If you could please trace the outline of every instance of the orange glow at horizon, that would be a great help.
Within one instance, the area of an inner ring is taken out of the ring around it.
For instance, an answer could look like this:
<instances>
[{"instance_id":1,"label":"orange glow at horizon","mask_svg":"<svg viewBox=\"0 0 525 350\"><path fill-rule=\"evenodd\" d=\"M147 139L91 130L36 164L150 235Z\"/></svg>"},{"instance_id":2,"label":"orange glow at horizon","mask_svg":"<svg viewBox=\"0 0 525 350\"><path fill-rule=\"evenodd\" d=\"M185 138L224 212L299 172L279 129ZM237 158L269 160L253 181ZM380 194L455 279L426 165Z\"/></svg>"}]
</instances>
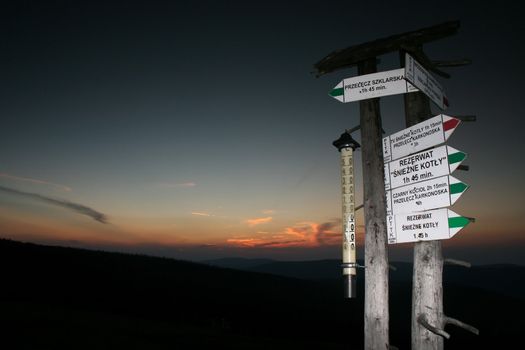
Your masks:
<instances>
[{"instance_id":1,"label":"orange glow at horizon","mask_svg":"<svg viewBox=\"0 0 525 350\"><path fill-rule=\"evenodd\" d=\"M277 233L271 234L267 232L260 232L255 236L251 236L231 237L226 240L227 244L247 248L252 248L269 247L274 248L297 247L315 247L341 244L340 224L332 222L325 223L307 222L299 222L292 226L286 227Z\"/></svg>"},{"instance_id":2,"label":"orange glow at horizon","mask_svg":"<svg viewBox=\"0 0 525 350\"><path fill-rule=\"evenodd\" d=\"M102 224L80 215L52 207L33 212L18 210L12 207L0 206L0 235L4 238L40 242L47 241L62 242L66 245L96 244L126 247L145 245L152 245L170 247L191 247L209 245L216 247L250 249L314 248L341 245L341 220L333 220L328 222L302 221L291 223L281 219L274 221L272 216L243 220L238 217L221 217L202 212L192 212L180 217L110 217L110 224ZM512 244L525 245L525 234L519 230L493 231L490 227L477 222L468 226L451 239L444 241L444 246L458 247L507 246ZM358 245L362 247L364 243L363 227L359 225L357 235ZM251 229L264 225L264 230ZM253 225L248 224L253 221Z\"/></svg>"}]
</instances>

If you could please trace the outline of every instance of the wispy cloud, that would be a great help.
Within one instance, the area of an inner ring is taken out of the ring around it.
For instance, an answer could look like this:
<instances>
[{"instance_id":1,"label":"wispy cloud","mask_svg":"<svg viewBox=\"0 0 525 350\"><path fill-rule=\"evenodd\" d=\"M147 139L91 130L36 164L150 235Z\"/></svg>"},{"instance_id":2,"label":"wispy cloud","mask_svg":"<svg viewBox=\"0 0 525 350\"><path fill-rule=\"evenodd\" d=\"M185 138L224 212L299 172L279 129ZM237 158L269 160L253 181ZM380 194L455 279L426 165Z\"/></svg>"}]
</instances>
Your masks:
<instances>
[{"instance_id":1,"label":"wispy cloud","mask_svg":"<svg viewBox=\"0 0 525 350\"><path fill-rule=\"evenodd\" d=\"M50 186L56 189L58 189L62 191L71 192L72 190L70 187L63 185L50 182L38 179L22 177L8 174L6 173L0 173L0 177L16 181L33 183L34 184L38 184Z\"/></svg>"},{"instance_id":2,"label":"wispy cloud","mask_svg":"<svg viewBox=\"0 0 525 350\"><path fill-rule=\"evenodd\" d=\"M276 213L276 211L272 209L266 209L268 210L263 210L262 213L266 215L272 215Z\"/></svg>"},{"instance_id":3,"label":"wispy cloud","mask_svg":"<svg viewBox=\"0 0 525 350\"><path fill-rule=\"evenodd\" d=\"M267 217L259 218L249 219L244 222L246 223L251 227L262 224L268 223L272 221L274 219L271 216Z\"/></svg>"},{"instance_id":4,"label":"wispy cloud","mask_svg":"<svg viewBox=\"0 0 525 350\"><path fill-rule=\"evenodd\" d=\"M163 183L158 183L158 186L165 188L191 188L197 186L195 182L185 182L179 183L161 182Z\"/></svg>"},{"instance_id":5,"label":"wispy cloud","mask_svg":"<svg viewBox=\"0 0 525 350\"><path fill-rule=\"evenodd\" d=\"M301 245L304 243L302 240L275 241L267 241L263 239L259 238L230 238L226 242L238 246L252 248L287 247Z\"/></svg>"},{"instance_id":6,"label":"wispy cloud","mask_svg":"<svg viewBox=\"0 0 525 350\"><path fill-rule=\"evenodd\" d=\"M239 246L248 247L254 247L264 242L264 241L258 238L231 238L227 239L227 243L228 243Z\"/></svg>"},{"instance_id":7,"label":"wispy cloud","mask_svg":"<svg viewBox=\"0 0 525 350\"><path fill-rule=\"evenodd\" d=\"M208 213L202 212L191 212L192 215L198 216L202 216L209 217L214 215Z\"/></svg>"},{"instance_id":8,"label":"wispy cloud","mask_svg":"<svg viewBox=\"0 0 525 350\"><path fill-rule=\"evenodd\" d=\"M45 196L35 193L26 192L2 186L0 186L0 191L10 194L43 202L71 210L79 214L88 216L97 221L104 224L108 224L108 220L106 215L95 210L89 207L76 203L61 199L57 199Z\"/></svg>"}]
</instances>

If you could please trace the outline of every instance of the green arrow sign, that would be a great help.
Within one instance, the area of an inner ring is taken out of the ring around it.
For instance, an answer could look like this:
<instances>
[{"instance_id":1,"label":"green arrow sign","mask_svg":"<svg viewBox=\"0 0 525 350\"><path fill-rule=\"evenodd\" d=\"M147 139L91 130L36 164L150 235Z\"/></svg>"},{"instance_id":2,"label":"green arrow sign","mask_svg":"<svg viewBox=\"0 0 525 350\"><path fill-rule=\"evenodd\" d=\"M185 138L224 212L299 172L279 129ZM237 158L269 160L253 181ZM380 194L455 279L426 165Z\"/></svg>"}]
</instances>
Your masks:
<instances>
[{"instance_id":1,"label":"green arrow sign","mask_svg":"<svg viewBox=\"0 0 525 350\"><path fill-rule=\"evenodd\" d=\"M470 186L451 176L443 176L437 178L416 183L396 188L386 191L387 210L387 214L393 214L408 213L447 207L453 205L459 198Z\"/></svg>"},{"instance_id":2,"label":"green arrow sign","mask_svg":"<svg viewBox=\"0 0 525 350\"><path fill-rule=\"evenodd\" d=\"M466 158L467 154L457 150L449 146L441 146L436 148L430 149L386 163L385 166L385 189L388 190L392 188L396 188L443 176L448 175L455 171L458 167Z\"/></svg>"},{"instance_id":3,"label":"green arrow sign","mask_svg":"<svg viewBox=\"0 0 525 350\"><path fill-rule=\"evenodd\" d=\"M449 239L470 223L470 219L463 217L448 209L436 209L438 210L425 211L421 212L392 215L387 215L387 229L390 244L423 241Z\"/></svg>"}]
</instances>

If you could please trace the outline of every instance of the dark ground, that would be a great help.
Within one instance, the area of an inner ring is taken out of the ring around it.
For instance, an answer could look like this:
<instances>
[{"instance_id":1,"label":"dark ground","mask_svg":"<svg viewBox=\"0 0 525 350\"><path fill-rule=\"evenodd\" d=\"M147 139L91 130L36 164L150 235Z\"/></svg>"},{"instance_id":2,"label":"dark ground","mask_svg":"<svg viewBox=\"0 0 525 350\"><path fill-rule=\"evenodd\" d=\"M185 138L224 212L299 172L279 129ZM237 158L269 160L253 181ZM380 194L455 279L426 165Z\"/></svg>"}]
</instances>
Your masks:
<instances>
[{"instance_id":1,"label":"dark ground","mask_svg":"<svg viewBox=\"0 0 525 350\"><path fill-rule=\"evenodd\" d=\"M279 276L273 274L236 270L161 258L36 245L0 239L0 265L2 269L2 282L0 290L0 326L2 349L193 349L209 346L232 349L362 349L363 283L359 281L359 297L354 300L343 300L339 278L307 279ZM521 318L525 310L525 296L519 292L507 293L482 288L458 279L445 283L445 313L480 328L479 337L449 326L445 329L453 336L445 342L445 349L479 348L514 348L524 324ZM390 282L391 344L401 349L410 349L410 282L397 276ZM522 287L525 268L519 267L491 267L501 280L515 281L517 290ZM312 271L315 263L304 263L302 269L295 263L297 271ZM329 267L330 262L318 262L317 269ZM340 270L334 260L334 271ZM245 266L257 266L245 262Z\"/></svg>"}]
</instances>

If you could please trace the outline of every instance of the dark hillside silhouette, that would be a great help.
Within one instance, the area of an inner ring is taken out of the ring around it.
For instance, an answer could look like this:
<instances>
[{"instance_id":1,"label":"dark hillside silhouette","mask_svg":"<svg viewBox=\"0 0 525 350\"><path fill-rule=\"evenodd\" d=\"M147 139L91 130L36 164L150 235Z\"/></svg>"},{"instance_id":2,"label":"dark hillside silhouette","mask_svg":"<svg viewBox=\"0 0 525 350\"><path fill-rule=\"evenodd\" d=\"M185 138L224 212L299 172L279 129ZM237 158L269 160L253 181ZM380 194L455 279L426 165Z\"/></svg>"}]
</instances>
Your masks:
<instances>
[{"instance_id":1,"label":"dark hillside silhouette","mask_svg":"<svg viewBox=\"0 0 525 350\"><path fill-rule=\"evenodd\" d=\"M443 278L445 285L456 285L486 289L517 298L525 298L525 266L506 264L498 265L483 265L466 268L461 266L445 265ZM340 260L332 259L309 261L277 261L265 259L257 259L227 258L205 261L207 264L220 267L226 267L255 272L260 272L289 277L318 281L333 279L340 279L341 271ZM390 281L398 281L411 282L413 266L411 263L393 261L391 265L395 268L390 271ZM364 278L364 271L360 270L357 278ZM358 262L362 265L363 261Z\"/></svg>"},{"instance_id":2,"label":"dark hillside silhouette","mask_svg":"<svg viewBox=\"0 0 525 350\"><path fill-rule=\"evenodd\" d=\"M214 267L207 265L154 257L44 246L0 239L0 263L2 267L2 287L0 291L0 330L3 344L11 343L8 349L174 349L193 349L205 346L233 349L362 349L363 283L358 284L358 299L344 301L339 279L316 281ZM447 326L453 337L445 343L448 350L475 346L481 349L493 346L504 346L517 340L523 323L519 317L525 310L523 299L514 298L477 288L453 284L445 287L445 312L477 327L482 331L479 337ZM410 323L410 283L394 279L391 283L391 343L402 349L409 349Z\"/></svg>"}]
</instances>

